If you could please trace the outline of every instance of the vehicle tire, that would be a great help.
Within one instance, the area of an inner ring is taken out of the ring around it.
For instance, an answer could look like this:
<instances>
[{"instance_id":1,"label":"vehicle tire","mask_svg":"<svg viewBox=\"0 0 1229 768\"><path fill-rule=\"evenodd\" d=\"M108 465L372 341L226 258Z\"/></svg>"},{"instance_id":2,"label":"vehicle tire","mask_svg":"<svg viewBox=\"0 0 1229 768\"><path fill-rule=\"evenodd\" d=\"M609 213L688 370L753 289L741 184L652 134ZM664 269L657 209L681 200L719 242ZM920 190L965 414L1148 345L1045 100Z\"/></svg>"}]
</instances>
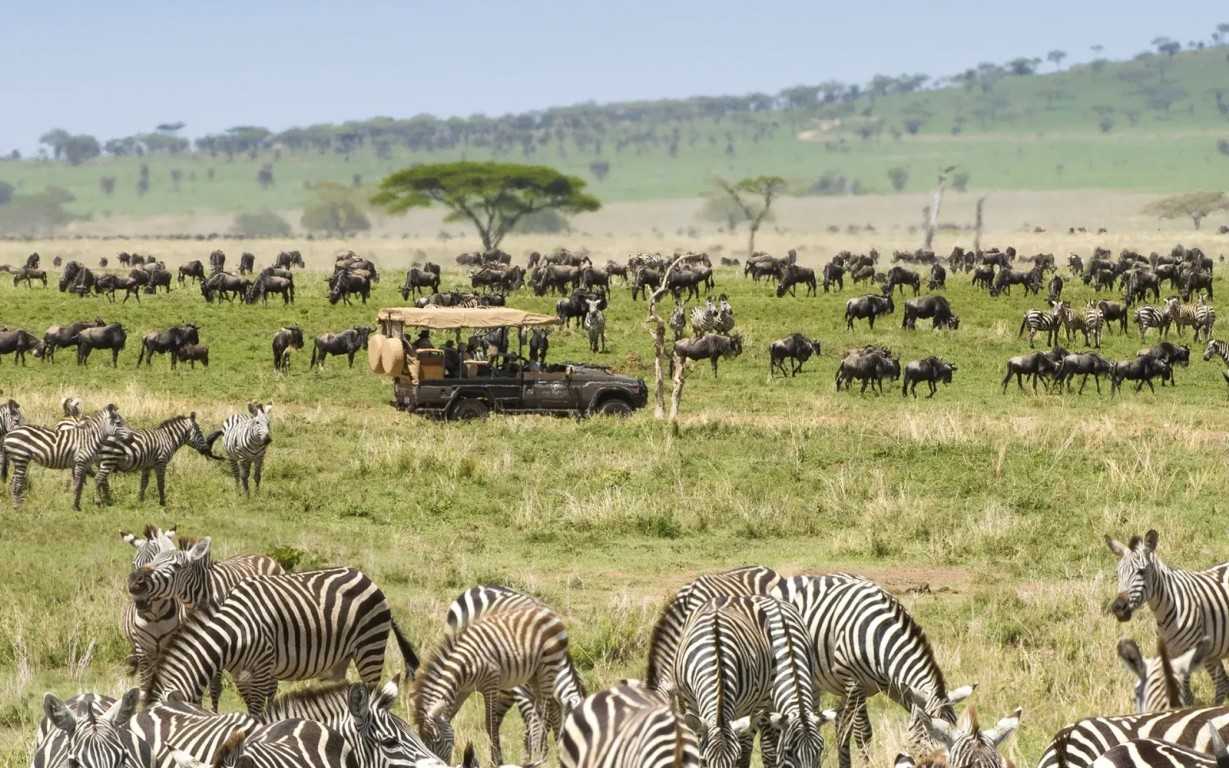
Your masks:
<instances>
[{"instance_id":1,"label":"vehicle tire","mask_svg":"<svg viewBox=\"0 0 1229 768\"><path fill-rule=\"evenodd\" d=\"M596 410L596 414L604 416L623 417L631 416L633 410L631 405L621 398L615 397L606 400L600 404Z\"/></svg>"},{"instance_id":2,"label":"vehicle tire","mask_svg":"<svg viewBox=\"0 0 1229 768\"><path fill-rule=\"evenodd\" d=\"M466 398L455 404L452 410L450 419L455 420L476 420L485 419L489 413L489 409L487 405L480 400L472 398Z\"/></svg>"}]
</instances>

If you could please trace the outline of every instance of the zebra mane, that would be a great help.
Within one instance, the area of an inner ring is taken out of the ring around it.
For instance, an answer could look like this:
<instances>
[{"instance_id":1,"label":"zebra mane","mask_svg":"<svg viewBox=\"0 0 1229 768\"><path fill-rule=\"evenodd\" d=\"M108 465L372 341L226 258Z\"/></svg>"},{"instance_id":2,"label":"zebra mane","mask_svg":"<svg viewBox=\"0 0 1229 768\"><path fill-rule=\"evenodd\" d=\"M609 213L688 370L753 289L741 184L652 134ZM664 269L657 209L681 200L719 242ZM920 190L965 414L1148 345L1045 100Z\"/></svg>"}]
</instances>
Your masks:
<instances>
[{"instance_id":1,"label":"zebra mane","mask_svg":"<svg viewBox=\"0 0 1229 768\"><path fill-rule=\"evenodd\" d=\"M720 629L721 612L719 608L719 604L715 601L709 604L713 611L713 623L714 651L717 669L716 689L717 701L717 725L718 729L722 728L724 721L723 713L725 708L723 676L724 670L722 639Z\"/></svg>"},{"instance_id":2,"label":"zebra mane","mask_svg":"<svg viewBox=\"0 0 1229 768\"><path fill-rule=\"evenodd\" d=\"M351 686L350 681L342 680L309 686L280 695L270 704L271 708L294 705L308 705L338 696L340 694L347 694Z\"/></svg>"},{"instance_id":3,"label":"zebra mane","mask_svg":"<svg viewBox=\"0 0 1229 768\"><path fill-rule=\"evenodd\" d=\"M147 702L155 702L154 693L160 680L165 662L170 656L170 652L176 648L182 638L189 637L209 622L213 613L203 606L195 606L186 613L182 621L165 635L161 639L160 644L162 649L153 660L149 671L148 678L141 689L141 700Z\"/></svg>"},{"instance_id":4,"label":"zebra mane","mask_svg":"<svg viewBox=\"0 0 1229 768\"><path fill-rule=\"evenodd\" d=\"M657 689L660 683L661 671L658 666L663 662L658 658L660 646L665 642L667 619L678 613L678 607L690 591L690 585L679 589L671 600L662 610L652 630L648 648L648 662L644 682L645 687L651 689Z\"/></svg>"},{"instance_id":5,"label":"zebra mane","mask_svg":"<svg viewBox=\"0 0 1229 768\"><path fill-rule=\"evenodd\" d=\"M465 635L468 626L457 632L446 635L422 669L420 676L414 683L413 697L414 703L414 715L416 723L421 726L429 717L428 712L427 697L422 694L441 678L446 659L453 651L458 644L460 638Z\"/></svg>"},{"instance_id":6,"label":"zebra mane","mask_svg":"<svg viewBox=\"0 0 1229 768\"><path fill-rule=\"evenodd\" d=\"M167 419L158 424L156 428L163 428L182 421L189 419L189 417L185 415L179 415Z\"/></svg>"},{"instance_id":7,"label":"zebra mane","mask_svg":"<svg viewBox=\"0 0 1229 768\"><path fill-rule=\"evenodd\" d=\"M896 620L905 626L910 635L915 638L921 649L922 655L934 679L935 690L934 695L946 702L948 697L946 680L942 670L937 661L932 644L923 629L913 618L896 597L885 591L883 593L893 607Z\"/></svg>"}]
</instances>

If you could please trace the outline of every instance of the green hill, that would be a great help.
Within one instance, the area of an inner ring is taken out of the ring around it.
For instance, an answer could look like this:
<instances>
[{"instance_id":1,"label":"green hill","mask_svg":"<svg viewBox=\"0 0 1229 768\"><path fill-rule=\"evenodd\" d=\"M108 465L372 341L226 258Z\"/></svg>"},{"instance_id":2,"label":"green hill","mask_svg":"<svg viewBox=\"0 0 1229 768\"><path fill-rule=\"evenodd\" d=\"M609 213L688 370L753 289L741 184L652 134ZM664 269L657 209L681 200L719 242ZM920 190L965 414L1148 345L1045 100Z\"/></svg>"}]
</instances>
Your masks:
<instances>
[{"instance_id":1,"label":"green hill","mask_svg":"<svg viewBox=\"0 0 1229 768\"><path fill-rule=\"evenodd\" d=\"M16 201L57 186L74 196L67 210L86 217L298 208L313 196L311 187L324 181L368 188L390 171L411 164L466 158L542 162L591 179L593 192L606 201L695 196L707 190L712 175L780 174L790 179L797 193L921 191L933 185L938 168L959 164L971 189L1130 189L1163 192L1222 187L1229 165L1229 47L1219 46L1173 54L1142 55L1131 61L1085 63L1054 74L1012 74L1012 66L983 65L920 91L924 77L878 78L861 88L829 84L792 88L777 94L567 107L499 118L382 118L273 133L251 127L196 142L195 151L169 154L176 141L138 157L104 154L76 165L54 160L0 161L0 180L15 187ZM104 144L119 152L131 152L134 140ZM148 168L148 190L139 191L142 165ZM257 183L262 167L272 172L271 183ZM114 178L112 192L103 191L106 177Z\"/></svg>"}]
</instances>

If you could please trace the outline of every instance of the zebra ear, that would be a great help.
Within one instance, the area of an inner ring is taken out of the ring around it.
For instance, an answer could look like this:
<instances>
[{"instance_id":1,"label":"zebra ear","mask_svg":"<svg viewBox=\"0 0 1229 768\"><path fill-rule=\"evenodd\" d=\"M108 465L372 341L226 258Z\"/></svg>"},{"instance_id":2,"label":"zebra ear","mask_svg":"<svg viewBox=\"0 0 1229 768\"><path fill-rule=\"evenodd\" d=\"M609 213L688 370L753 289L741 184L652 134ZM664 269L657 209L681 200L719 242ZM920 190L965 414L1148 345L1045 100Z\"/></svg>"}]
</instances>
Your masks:
<instances>
[{"instance_id":1,"label":"zebra ear","mask_svg":"<svg viewBox=\"0 0 1229 768\"><path fill-rule=\"evenodd\" d=\"M948 692L948 704L955 704L965 700L972 696L977 687L977 683L966 685Z\"/></svg>"},{"instance_id":2,"label":"zebra ear","mask_svg":"<svg viewBox=\"0 0 1229 768\"><path fill-rule=\"evenodd\" d=\"M188 553L189 559L196 560L202 559L209 554L211 546L211 537L206 536L194 543Z\"/></svg>"},{"instance_id":3,"label":"zebra ear","mask_svg":"<svg viewBox=\"0 0 1229 768\"><path fill-rule=\"evenodd\" d=\"M126 543L135 548L139 548L144 545L145 541L146 540L137 538L134 534L121 530L119 532L121 540Z\"/></svg>"},{"instance_id":4,"label":"zebra ear","mask_svg":"<svg viewBox=\"0 0 1229 768\"><path fill-rule=\"evenodd\" d=\"M44 714L54 725L67 734L71 735L75 729L76 721L74 716L64 703L52 693L46 693L43 704Z\"/></svg>"},{"instance_id":5,"label":"zebra ear","mask_svg":"<svg viewBox=\"0 0 1229 768\"><path fill-rule=\"evenodd\" d=\"M351 716L360 724L366 721L369 717L369 692L365 684L361 683L355 683L350 686L348 698L348 706Z\"/></svg>"},{"instance_id":6,"label":"zebra ear","mask_svg":"<svg viewBox=\"0 0 1229 768\"><path fill-rule=\"evenodd\" d=\"M176 768L199 768L203 765L189 753L179 750L173 750L172 757Z\"/></svg>"},{"instance_id":7,"label":"zebra ear","mask_svg":"<svg viewBox=\"0 0 1229 768\"><path fill-rule=\"evenodd\" d=\"M400 687L401 677L400 672L381 687L375 705L378 708L386 710L391 709L398 699Z\"/></svg>"},{"instance_id":8,"label":"zebra ear","mask_svg":"<svg viewBox=\"0 0 1229 768\"><path fill-rule=\"evenodd\" d=\"M462 768L480 768L480 763L476 756L473 743L469 742L466 746L463 757L462 764Z\"/></svg>"},{"instance_id":9,"label":"zebra ear","mask_svg":"<svg viewBox=\"0 0 1229 768\"><path fill-rule=\"evenodd\" d=\"M189 413L189 418L194 424L196 421L196 412L194 411Z\"/></svg>"},{"instance_id":10,"label":"zebra ear","mask_svg":"<svg viewBox=\"0 0 1229 768\"><path fill-rule=\"evenodd\" d=\"M1229 750L1214 723L1210 721L1207 726L1207 730L1209 739L1209 750L1216 759L1217 768L1226 768L1229 764Z\"/></svg>"},{"instance_id":11,"label":"zebra ear","mask_svg":"<svg viewBox=\"0 0 1229 768\"><path fill-rule=\"evenodd\" d=\"M126 727L141 700L141 689L133 688L128 690L120 700L112 705L103 716L103 719L109 720L116 728Z\"/></svg>"},{"instance_id":12,"label":"zebra ear","mask_svg":"<svg viewBox=\"0 0 1229 768\"><path fill-rule=\"evenodd\" d=\"M248 410L250 414L254 416L258 414L260 407L256 402L249 401L247 405Z\"/></svg>"},{"instance_id":13,"label":"zebra ear","mask_svg":"<svg viewBox=\"0 0 1229 768\"><path fill-rule=\"evenodd\" d=\"M1130 550L1120 542L1114 539L1107 534L1104 537L1106 543L1111 552L1120 558L1126 556Z\"/></svg>"},{"instance_id":14,"label":"zebra ear","mask_svg":"<svg viewBox=\"0 0 1229 768\"><path fill-rule=\"evenodd\" d=\"M910 755L903 753L899 753L896 757L894 763L894 768L915 768L916 764L914 760Z\"/></svg>"},{"instance_id":15,"label":"zebra ear","mask_svg":"<svg viewBox=\"0 0 1229 768\"><path fill-rule=\"evenodd\" d=\"M1141 680L1146 679L1146 666L1140 650L1136 642L1131 639L1124 639L1119 641L1117 651L1119 657L1127 668Z\"/></svg>"},{"instance_id":16,"label":"zebra ear","mask_svg":"<svg viewBox=\"0 0 1229 768\"><path fill-rule=\"evenodd\" d=\"M1017 708L1012 714L1002 719L991 729L983 734L996 748L1012 734L1019 727L1022 713L1022 708Z\"/></svg>"},{"instance_id":17,"label":"zebra ear","mask_svg":"<svg viewBox=\"0 0 1229 768\"><path fill-rule=\"evenodd\" d=\"M730 727L735 733L740 735L745 733L750 730L752 724L749 716L739 718L730 722Z\"/></svg>"},{"instance_id":18,"label":"zebra ear","mask_svg":"<svg viewBox=\"0 0 1229 768\"><path fill-rule=\"evenodd\" d=\"M1149 550L1155 552L1159 541L1159 533L1154 529L1150 529L1145 535L1144 542Z\"/></svg>"}]
</instances>

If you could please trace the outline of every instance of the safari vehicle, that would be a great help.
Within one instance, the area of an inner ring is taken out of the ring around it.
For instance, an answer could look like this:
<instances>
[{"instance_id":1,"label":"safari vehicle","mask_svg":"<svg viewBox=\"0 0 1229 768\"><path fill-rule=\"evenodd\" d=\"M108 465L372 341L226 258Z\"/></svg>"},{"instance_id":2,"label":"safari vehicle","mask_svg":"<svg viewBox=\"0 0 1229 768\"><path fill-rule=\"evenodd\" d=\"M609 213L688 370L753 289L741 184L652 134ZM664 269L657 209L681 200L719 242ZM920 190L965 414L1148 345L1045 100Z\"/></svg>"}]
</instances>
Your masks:
<instances>
[{"instance_id":1,"label":"safari vehicle","mask_svg":"<svg viewBox=\"0 0 1229 768\"><path fill-rule=\"evenodd\" d=\"M445 349L413 349L407 329L427 329L434 331L486 330L499 328L520 329L558 324L557 318L504 307L461 308L457 307L383 308L377 315L378 332L369 338L369 367L373 372L393 378L394 406L405 410L450 419L470 419L486 417L490 412L574 415L627 415L647 403L647 386L642 379L615 374L602 367L580 364L536 365L522 356L521 350L489 360L465 360L446 372Z\"/></svg>"}]
</instances>

